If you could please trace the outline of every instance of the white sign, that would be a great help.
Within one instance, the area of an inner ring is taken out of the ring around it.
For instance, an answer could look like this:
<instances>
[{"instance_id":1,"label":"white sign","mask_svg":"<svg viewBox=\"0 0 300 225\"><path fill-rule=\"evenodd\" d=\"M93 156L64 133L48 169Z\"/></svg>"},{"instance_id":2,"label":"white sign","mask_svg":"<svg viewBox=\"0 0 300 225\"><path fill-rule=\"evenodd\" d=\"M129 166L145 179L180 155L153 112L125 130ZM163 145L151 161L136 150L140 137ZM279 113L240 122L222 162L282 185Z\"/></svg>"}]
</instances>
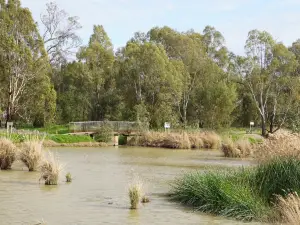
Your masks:
<instances>
[{"instance_id":1,"label":"white sign","mask_svg":"<svg viewBox=\"0 0 300 225\"><path fill-rule=\"evenodd\" d=\"M166 129L170 129L171 126L169 122L165 122L164 126L165 128Z\"/></svg>"},{"instance_id":2,"label":"white sign","mask_svg":"<svg viewBox=\"0 0 300 225\"><path fill-rule=\"evenodd\" d=\"M250 122L250 126L254 126L254 122Z\"/></svg>"}]
</instances>

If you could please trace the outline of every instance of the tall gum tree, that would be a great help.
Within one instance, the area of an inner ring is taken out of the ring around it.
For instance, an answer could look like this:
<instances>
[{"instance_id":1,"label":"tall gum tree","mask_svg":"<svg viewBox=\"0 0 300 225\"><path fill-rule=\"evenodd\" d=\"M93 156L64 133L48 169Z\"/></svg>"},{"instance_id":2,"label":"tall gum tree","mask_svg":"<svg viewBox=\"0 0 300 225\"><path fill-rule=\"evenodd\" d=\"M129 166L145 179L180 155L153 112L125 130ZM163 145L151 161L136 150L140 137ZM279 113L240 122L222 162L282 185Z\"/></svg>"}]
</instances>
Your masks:
<instances>
[{"instance_id":1,"label":"tall gum tree","mask_svg":"<svg viewBox=\"0 0 300 225\"><path fill-rule=\"evenodd\" d=\"M43 94L43 90L39 89L37 85L31 85L38 80L43 81L45 85L51 89L50 81L47 76L47 72L49 69L49 63L48 59L41 36L39 34L36 24L33 19L30 11L26 8L22 8L19 0L8 0L7 3L5 1L1 1L0 16L0 55L1 77L6 95L6 121L13 121L17 116L25 120L29 120L28 110L24 110L24 106L29 106L30 102L41 101L45 103L43 99L29 93L36 92ZM51 104L53 103L53 98L50 96ZM49 93L54 94L51 90Z\"/></svg>"},{"instance_id":2,"label":"tall gum tree","mask_svg":"<svg viewBox=\"0 0 300 225\"><path fill-rule=\"evenodd\" d=\"M261 127L262 135L266 136L268 132L274 133L284 125L290 108L295 98L295 93L297 93L298 80L291 76L297 66L296 56L291 52L282 44L275 42L270 34L264 31L253 30L249 32L245 47L247 55L250 61L252 66L250 67L246 76L245 82L252 96L261 117ZM269 124L269 129L266 128Z\"/></svg>"}]
</instances>

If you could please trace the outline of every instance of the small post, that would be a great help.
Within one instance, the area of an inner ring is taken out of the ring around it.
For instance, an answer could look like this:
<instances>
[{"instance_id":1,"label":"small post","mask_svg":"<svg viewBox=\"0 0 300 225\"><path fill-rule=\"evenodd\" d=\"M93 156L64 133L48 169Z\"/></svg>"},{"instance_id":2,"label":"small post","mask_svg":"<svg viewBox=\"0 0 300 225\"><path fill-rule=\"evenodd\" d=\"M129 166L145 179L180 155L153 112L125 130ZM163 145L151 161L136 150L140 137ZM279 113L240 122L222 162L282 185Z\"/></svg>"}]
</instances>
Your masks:
<instances>
[{"instance_id":1,"label":"small post","mask_svg":"<svg viewBox=\"0 0 300 225\"><path fill-rule=\"evenodd\" d=\"M165 128L165 132L170 129L171 125L169 122L165 122L164 127Z\"/></svg>"},{"instance_id":2,"label":"small post","mask_svg":"<svg viewBox=\"0 0 300 225\"><path fill-rule=\"evenodd\" d=\"M11 134L12 132L13 126L13 122L7 122L7 134Z\"/></svg>"},{"instance_id":3,"label":"small post","mask_svg":"<svg viewBox=\"0 0 300 225\"><path fill-rule=\"evenodd\" d=\"M249 133L252 134L252 127L254 126L254 122L250 122L250 128Z\"/></svg>"},{"instance_id":4,"label":"small post","mask_svg":"<svg viewBox=\"0 0 300 225\"><path fill-rule=\"evenodd\" d=\"M119 144L119 135L117 134L115 135L114 136L114 146L118 146Z\"/></svg>"}]
</instances>

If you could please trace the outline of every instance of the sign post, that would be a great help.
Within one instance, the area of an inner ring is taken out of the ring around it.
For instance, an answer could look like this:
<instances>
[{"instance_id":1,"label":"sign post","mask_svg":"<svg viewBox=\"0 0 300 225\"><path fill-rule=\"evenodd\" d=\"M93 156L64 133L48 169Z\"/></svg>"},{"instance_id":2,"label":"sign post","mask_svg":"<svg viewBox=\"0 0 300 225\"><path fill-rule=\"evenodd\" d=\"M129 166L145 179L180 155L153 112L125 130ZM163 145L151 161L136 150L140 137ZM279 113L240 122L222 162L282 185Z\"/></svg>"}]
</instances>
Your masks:
<instances>
[{"instance_id":1,"label":"sign post","mask_svg":"<svg viewBox=\"0 0 300 225\"><path fill-rule=\"evenodd\" d=\"M252 131L252 127L254 127L254 122L250 122L250 128L249 132L251 135Z\"/></svg>"},{"instance_id":2,"label":"sign post","mask_svg":"<svg viewBox=\"0 0 300 225\"><path fill-rule=\"evenodd\" d=\"M171 128L171 124L169 122L165 122L164 126L165 130L166 133L167 129L170 129Z\"/></svg>"}]
</instances>

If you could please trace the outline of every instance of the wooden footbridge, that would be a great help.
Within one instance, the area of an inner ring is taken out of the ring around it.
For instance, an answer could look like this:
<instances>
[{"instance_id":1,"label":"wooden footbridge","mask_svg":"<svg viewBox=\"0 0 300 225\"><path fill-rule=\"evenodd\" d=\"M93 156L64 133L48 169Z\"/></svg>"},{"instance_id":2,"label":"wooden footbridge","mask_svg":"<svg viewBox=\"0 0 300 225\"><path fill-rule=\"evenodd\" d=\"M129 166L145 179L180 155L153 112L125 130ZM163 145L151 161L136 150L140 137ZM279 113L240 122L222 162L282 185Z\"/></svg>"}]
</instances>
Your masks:
<instances>
[{"instance_id":1,"label":"wooden footbridge","mask_svg":"<svg viewBox=\"0 0 300 225\"><path fill-rule=\"evenodd\" d=\"M114 145L117 145L119 135L129 136L133 136L143 130L148 130L149 126L148 123L135 122L123 121L87 121L83 122L70 122L69 125L70 132L75 135L78 134L84 134L93 136L94 134L99 132L105 127L111 130L112 130L112 135L114 135Z\"/></svg>"}]
</instances>

